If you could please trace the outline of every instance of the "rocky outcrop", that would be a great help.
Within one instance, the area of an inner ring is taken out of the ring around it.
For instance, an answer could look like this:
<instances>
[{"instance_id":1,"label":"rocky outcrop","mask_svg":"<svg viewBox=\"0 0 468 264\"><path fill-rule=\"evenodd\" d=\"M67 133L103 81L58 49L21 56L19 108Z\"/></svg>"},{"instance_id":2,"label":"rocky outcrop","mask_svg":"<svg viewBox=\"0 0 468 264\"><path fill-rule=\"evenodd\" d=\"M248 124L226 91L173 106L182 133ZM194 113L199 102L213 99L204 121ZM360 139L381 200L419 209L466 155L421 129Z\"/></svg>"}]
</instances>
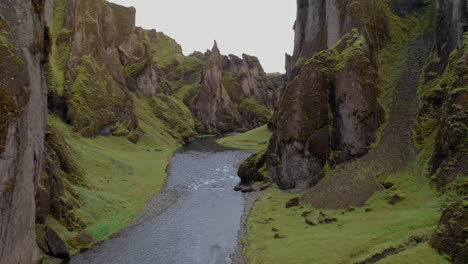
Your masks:
<instances>
[{"instance_id":1,"label":"rocky outcrop","mask_svg":"<svg viewBox=\"0 0 468 264\"><path fill-rule=\"evenodd\" d=\"M430 163L429 174L438 188L442 190L459 176L464 174L468 171L467 160L468 143L467 99L468 95L466 89L468 82L465 77L468 73L468 45L467 41L468 35L468 4L464 1L438 1L434 42L435 48L425 67L423 75L424 83L420 89L423 104L420 111L416 128L416 139L422 151L429 151L433 154ZM467 187L456 187L461 194L468 194ZM428 143L434 132L435 134L435 143ZM428 149L427 146L433 146L433 149Z\"/></svg>"},{"instance_id":2,"label":"rocky outcrop","mask_svg":"<svg viewBox=\"0 0 468 264\"><path fill-rule=\"evenodd\" d=\"M437 229L432 236L429 243L430 245L442 254L449 256L451 261L456 264L460 264L465 263L468 258L468 244L466 243L466 239L468 231L468 197L466 197L448 206L443 213Z\"/></svg>"},{"instance_id":3,"label":"rocky outcrop","mask_svg":"<svg viewBox=\"0 0 468 264\"><path fill-rule=\"evenodd\" d=\"M261 172L265 172L262 168L265 162L265 156L266 152L264 150L263 152L253 153L249 158L242 162L239 168L237 173L241 180L242 184L251 184L255 182L266 180L265 173Z\"/></svg>"},{"instance_id":4,"label":"rocky outcrop","mask_svg":"<svg viewBox=\"0 0 468 264\"><path fill-rule=\"evenodd\" d=\"M314 54L322 50L329 49L344 35L350 32L353 28L357 28L367 39L371 48L371 52L382 43L388 34L387 25L387 19L384 11L385 3L381 1L370 1L366 0L354 1L322 0L318 1L312 0L297 0L297 15L294 27L295 33L294 51L292 56L286 55L286 69L288 81L292 81L299 72L306 61L311 58Z\"/></svg>"},{"instance_id":5,"label":"rocky outcrop","mask_svg":"<svg viewBox=\"0 0 468 264\"><path fill-rule=\"evenodd\" d=\"M271 116L272 110L276 104L277 98L276 94L277 86L269 81L257 57L251 56L245 54L240 58L234 55L222 56L216 44L213 50L206 53L200 89L197 96L197 102L193 108L197 118L203 125L203 132L214 133L225 132L241 128L245 130L255 128L267 123ZM217 98L220 103L208 102L209 98ZM208 108L213 109L208 112ZM211 114L205 114L211 112Z\"/></svg>"},{"instance_id":6,"label":"rocky outcrop","mask_svg":"<svg viewBox=\"0 0 468 264\"><path fill-rule=\"evenodd\" d=\"M64 69L66 81L63 88L63 96L67 105L66 120L73 124L74 128L85 136L106 135L116 130L116 126L125 127L131 134L138 124L134 113L132 97L126 86L125 75L122 71L118 48L126 38L135 31L135 9L122 7L103 1L94 1L80 0L78 1L65 1L65 13L62 32L52 32L56 36L56 45L69 45L71 49L68 62Z\"/></svg>"},{"instance_id":7,"label":"rocky outcrop","mask_svg":"<svg viewBox=\"0 0 468 264\"><path fill-rule=\"evenodd\" d=\"M222 58L216 42L215 43L213 49L207 55L208 58L203 70L202 77L202 83L195 107L195 117L202 123L204 132L209 133L221 133L233 130L240 126L241 120L240 116L234 104L231 100L223 84L222 69Z\"/></svg>"},{"instance_id":8,"label":"rocky outcrop","mask_svg":"<svg viewBox=\"0 0 468 264\"><path fill-rule=\"evenodd\" d=\"M0 263L35 263L38 259L38 249L36 245L35 224L35 208L34 195L37 184L42 171L45 126L47 113L46 83L42 70L42 63L47 59L49 48L48 28L44 27L42 8L47 1L50 5L50 1L4 0L1 5L0 12L0 79L0 208Z\"/></svg>"},{"instance_id":9,"label":"rocky outcrop","mask_svg":"<svg viewBox=\"0 0 468 264\"><path fill-rule=\"evenodd\" d=\"M382 112L377 102L378 91L377 86L377 74L371 58L371 53L365 38L356 31L353 31L343 37L332 49L321 52L308 61L294 80L290 82L284 92L272 122L272 126L274 133L269 146L267 162L272 179L282 188L306 188L317 183L322 177L320 173L327 160L331 159L336 163L359 157L367 153L367 148L374 140L376 131L382 119Z\"/></svg>"},{"instance_id":10,"label":"rocky outcrop","mask_svg":"<svg viewBox=\"0 0 468 264\"><path fill-rule=\"evenodd\" d=\"M47 219L50 215L69 230L82 230L86 225L74 214L73 210L79 207L80 203L80 198L72 189L70 184L77 186L86 186L83 171L77 162L75 155L72 150L63 137L54 127L49 125L47 129L45 143L45 173L42 174L36 193L36 224L47 225Z\"/></svg>"}]
</instances>

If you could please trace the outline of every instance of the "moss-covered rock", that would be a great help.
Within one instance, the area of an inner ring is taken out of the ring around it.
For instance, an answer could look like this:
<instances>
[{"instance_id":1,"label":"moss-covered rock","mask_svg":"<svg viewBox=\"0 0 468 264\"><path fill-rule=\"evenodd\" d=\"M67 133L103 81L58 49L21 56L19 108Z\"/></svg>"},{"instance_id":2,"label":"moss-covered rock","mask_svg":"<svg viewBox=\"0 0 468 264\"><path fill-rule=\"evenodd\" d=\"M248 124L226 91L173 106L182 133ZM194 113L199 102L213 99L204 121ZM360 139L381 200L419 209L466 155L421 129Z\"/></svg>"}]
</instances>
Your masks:
<instances>
[{"instance_id":1,"label":"moss-covered rock","mask_svg":"<svg viewBox=\"0 0 468 264\"><path fill-rule=\"evenodd\" d=\"M447 255L453 263L458 264L466 263L465 262L468 257L468 244L466 239L468 231L468 197L464 197L464 198L448 206L444 211L436 231L435 231L430 240L430 245L442 254Z\"/></svg>"},{"instance_id":2,"label":"moss-covered rock","mask_svg":"<svg viewBox=\"0 0 468 264\"><path fill-rule=\"evenodd\" d=\"M242 184L251 184L255 182L267 180L264 174L261 170L265 163L265 159L266 151L261 151L263 152L258 152L253 154L248 158L242 162L238 170L238 175L241 179Z\"/></svg>"}]
</instances>

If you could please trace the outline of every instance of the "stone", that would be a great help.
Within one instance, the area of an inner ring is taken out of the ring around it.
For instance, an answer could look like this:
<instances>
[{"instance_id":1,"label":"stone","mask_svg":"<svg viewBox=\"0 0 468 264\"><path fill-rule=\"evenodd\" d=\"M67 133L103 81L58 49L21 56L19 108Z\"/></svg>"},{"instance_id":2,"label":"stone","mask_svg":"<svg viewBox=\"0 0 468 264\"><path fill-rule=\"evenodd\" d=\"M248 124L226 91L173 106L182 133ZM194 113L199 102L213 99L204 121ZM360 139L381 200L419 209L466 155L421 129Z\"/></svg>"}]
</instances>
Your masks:
<instances>
[{"instance_id":1,"label":"stone","mask_svg":"<svg viewBox=\"0 0 468 264\"><path fill-rule=\"evenodd\" d=\"M299 206L299 203L300 201L298 197L296 197L291 199L285 204L285 208L288 208L295 207Z\"/></svg>"},{"instance_id":2,"label":"stone","mask_svg":"<svg viewBox=\"0 0 468 264\"><path fill-rule=\"evenodd\" d=\"M301 214L302 217L306 217L310 215L312 212L313 211L306 211Z\"/></svg>"},{"instance_id":3,"label":"stone","mask_svg":"<svg viewBox=\"0 0 468 264\"><path fill-rule=\"evenodd\" d=\"M449 205L443 212L436 230L433 234L429 242L430 245L440 253L449 256L452 262L456 264L464 264L468 258L468 243L465 242L468 234L468 229L467 225L468 221L468 196L465 197Z\"/></svg>"},{"instance_id":4,"label":"stone","mask_svg":"<svg viewBox=\"0 0 468 264\"><path fill-rule=\"evenodd\" d=\"M320 212L318 218L319 225L320 224L328 224L334 222L336 222L338 219L334 217L324 214L326 213Z\"/></svg>"},{"instance_id":5,"label":"stone","mask_svg":"<svg viewBox=\"0 0 468 264\"><path fill-rule=\"evenodd\" d=\"M305 218L305 223L309 225L314 226L318 224L314 221L308 218Z\"/></svg>"},{"instance_id":6,"label":"stone","mask_svg":"<svg viewBox=\"0 0 468 264\"><path fill-rule=\"evenodd\" d=\"M390 189L395 185L393 183L389 182L385 182L381 185L386 189Z\"/></svg>"},{"instance_id":7,"label":"stone","mask_svg":"<svg viewBox=\"0 0 468 264\"><path fill-rule=\"evenodd\" d=\"M272 230L274 232L279 232L279 230L278 229L273 227Z\"/></svg>"},{"instance_id":8,"label":"stone","mask_svg":"<svg viewBox=\"0 0 468 264\"><path fill-rule=\"evenodd\" d=\"M278 233L277 233L275 234L274 235L274 239L281 239L286 238L286 235Z\"/></svg>"},{"instance_id":9,"label":"stone","mask_svg":"<svg viewBox=\"0 0 468 264\"><path fill-rule=\"evenodd\" d=\"M93 239L89 234L85 233L81 233L76 236L72 238L68 241L68 244L77 249L82 250L90 248L93 244Z\"/></svg>"},{"instance_id":10,"label":"stone","mask_svg":"<svg viewBox=\"0 0 468 264\"><path fill-rule=\"evenodd\" d=\"M49 247L52 255L56 257L64 259L68 259L70 258L70 254L66 244L53 229L48 226L45 227L46 240L47 244Z\"/></svg>"},{"instance_id":11,"label":"stone","mask_svg":"<svg viewBox=\"0 0 468 264\"><path fill-rule=\"evenodd\" d=\"M241 185L236 185L234 188L235 191L241 191L242 189Z\"/></svg>"},{"instance_id":12,"label":"stone","mask_svg":"<svg viewBox=\"0 0 468 264\"><path fill-rule=\"evenodd\" d=\"M388 202L390 205L394 205L401 201L402 200L404 199L400 196L398 195L394 195L393 196L392 195L388 201Z\"/></svg>"}]
</instances>

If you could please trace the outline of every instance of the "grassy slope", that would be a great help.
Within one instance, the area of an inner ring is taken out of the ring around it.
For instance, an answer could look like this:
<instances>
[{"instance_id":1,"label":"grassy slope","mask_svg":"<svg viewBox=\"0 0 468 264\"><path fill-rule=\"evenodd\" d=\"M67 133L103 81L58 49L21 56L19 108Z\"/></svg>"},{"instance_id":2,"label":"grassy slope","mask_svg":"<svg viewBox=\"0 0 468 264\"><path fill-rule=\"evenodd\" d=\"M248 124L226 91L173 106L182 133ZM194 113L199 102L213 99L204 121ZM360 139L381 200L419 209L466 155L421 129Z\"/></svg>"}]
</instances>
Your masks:
<instances>
[{"instance_id":1,"label":"grassy slope","mask_svg":"<svg viewBox=\"0 0 468 264\"><path fill-rule=\"evenodd\" d=\"M246 149L262 151L266 148L270 137L271 137L271 133L268 129L266 125L260 127L239 135L225 137L218 140L217 142L222 145L233 148L242 149Z\"/></svg>"},{"instance_id":2,"label":"grassy slope","mask_svg":"<svg viewBox=\"0 0 468 264\"><path fill-rule=\"evenodd\" d=\"M65 137L76 153L81 166L85 171L89 188L72 186L79 195L81 200L81 208L76 210L76 214L88 224L86 231L96 239L101 240L106 239L130 223L133 218L145 205L146 200L152 195L161 190L165 183L166 177L166 168L174 151L180 146L180 142L169 135L169 129L160 120L153 116L151 108L145 101L136 98L136 110L139 117L139 125L144 134L138 144L134 144L122 137L98 137L94 139L85 138L72 131L71 127L62 122L58 118L50 117L52 123ZM67 231L51 218L50 221L66 240L74 234Z\"/></svg>"},{"instance_id":3,"label":"grassy slope","mask_svg":"<svg viewBox=\"0 0 468 264\"><path fill-rule=\"evenodd\" d=\"M309 218L314 219L318 214L319 210L306 207L302 209L284 209L285 203L296 195L286 193L276 188L270 189L256 204L247 222L248 231L243 243L247 246L245 252L253 263L353 263L362 261L388 248L401 246L410 240L410 236L416 235L428 238L435 228L440 216L440 209L444 202L429 186L427 179L420 178L412 172L408 171L391 176L391 180L401 187L396 190L391 189L377 194L368 202L367 207L372 211L366 212L364 208L359 208L352 212L329 210L325 212L338 218L338 222L326 225L308 226L301 214L305 211L314 211ZM391 258L400 260L396 262L389 262L390 258L381 263L450 263L428 246L422 245L414 249L407 250ZM386 202L389 197L396 193L405 199L393 207ZM287 236L283 239L274 239L273 227L279 229L279 233ZM412 262L415 258L420 262ZM274 220L267 221L270 217Z\"/></svg>"},{"instance_id":4,"label":"grassy slope","mask_svg":"<svg viewBox=\"0 0 468 264\"><path fill-rule=\"evenodd\" d=\"M244 238L244 252L253 263L356 263L392 247L404 246L413 234L428 238L435 229L440 217L440 210L449 198L439 196L430 186L428 179L422 175L423 169L421 158L425 153L421 153L418 158L419 163L413 162L407 170L389 176L388 181L393 182L398 189L394 188L375 194L364 207L372 210L366 212L364 208L359 208L352 212L346 212L338 210L325 211L326 213L338 217L338 222L326 225L308 226L301 214L305 211L314 211L309 218L314 220L320 211L312 208L285 209L284 205L290 199L301 194L292 195L284 192L275 187L270 189L266 193L255 205L247 221L247 234ZM392 32L394 41L382 51L379 58L380 68L379 75L383 78L381 84L382 88L380 102L387 111L391 101L391 87L403 62L394 55L405 51L401 48L410 36L405 36L418 21L411 17L404 22L392 16L394 27ZM405 250L398 254L385 258L377 263L451 263L424 242L415 247ZM405 199L393 207L386 202L394 193L399 195ZM275 240L272 228L279 229L279 233L287 237Z\"/></svg>"}]
</instances>

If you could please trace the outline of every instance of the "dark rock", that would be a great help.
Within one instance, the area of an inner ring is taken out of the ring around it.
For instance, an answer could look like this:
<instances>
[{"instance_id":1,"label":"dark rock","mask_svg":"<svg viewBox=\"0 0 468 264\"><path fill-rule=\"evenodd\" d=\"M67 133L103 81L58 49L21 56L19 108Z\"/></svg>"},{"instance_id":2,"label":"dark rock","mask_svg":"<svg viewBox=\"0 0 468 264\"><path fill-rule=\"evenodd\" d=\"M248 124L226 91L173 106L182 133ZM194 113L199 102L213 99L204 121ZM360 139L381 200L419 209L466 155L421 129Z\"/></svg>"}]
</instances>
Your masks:
<instances>
[{"instance_id":1,"label":"dark rock","mask_svg":"<svg viewBox=\"0 0 468 264\"><path fill-rule=\"evenodd\" d=\"M279 232L279 230L278 229L273 227L272 230L274 232Z\"/></svg>"},{"instance_id":2,"label":"dark rock","mask_svg":"<svg viewBox=\"0 0 468 264\"><path fill-rule=\"evenodd\" d=\"M235 191L241 191L242 189L241 185L236 185L234 188Z\"/></svg>"},{"instance_id":3,"label":"dark rock","mask_svg":"<svg viewBox=\"0 0 468 264\"><path fill-rule=\"evenodd\" d=\"M291 199L285 204L285 208L289 208L299 206L299 201L300 201L298 197L296 197Z\"/></svg>"},{"instance_id":4,"label":"dark rock","mask_svg":"<svg viewBox=\"0 0 468 264\"><path fill-rule=\"evenodd\" d=\"M426 11L427 7L427 5L426 1L422 0L391 0L390 2L390 6L395 13L400 16L406 16L414 14L414 13L418 14L422 14Z\"/></svg>"},{"instance_id":5,"label":"dark rock","mask_svg":"<svg viewBox=\"0 0 468 264\"><path fill-rule=\"evenodd\" d=\"M385 182L381 185L386 189L389 189L393 187L395 185L393 183L389 182Z\"/></svg>"},{"instance_id":6,"label":"dark rock","mask_svg":"<svg viewBox=\"0 0 468 264\"><path fill-rule=\"evenodd\" d=\"M275 240L276 239L281 239L286 238L286 235L277 233L274 235Z\"/></svg>"},{"instance_id":7,"label":"dark rock","mask_svg":"<svg viewBox=\"0 0 468 264\"><path fill-rule=\"evenodd\" d=\"M266 152L264 151L262 152L258 152L253 154L248 158L242 162L239 168L237 173L241 180L243 184L251 184L254 182L259 181L263 181L264 179L263 175L258 171L264 166Z\"/></svg>"},{"instance_id":8,"label":"dark rock","mask_svg":"<svg viewBox=\"0 0 468 264\"><path fill-rule=\"evenodd\" d=\"M337 220L337 218L324 214L326 213L320 212L318 218L318 222L321 224L328 224L334 222L338 221Z\"/></svg>"},{"instance_id":9,"label":"dark rock","mask_svg":"<svg viewBox=\"0 0 468 264\"><path fill-rule=\"evenodd\" d=\"M368 212L372 211L372 208L364 208L366 209L363 211Z\"/></svg>"},{"instance_id":10,"label":"dark rock","mask_svg":"<svg viewBox=\"0 0 468 264\"><path fill-rule=\"evenodd\" d=\"M403 200L403 198L401 196L397 195L393 195L388 201L388 202L390 205L394 205Z\"/></svg>"},{"instance_id":11,"label":"dark rock","mask_svg":"<svg viewBox=\"0 0 468 264\"><path fill-rule=\"evenodd\" d=\"M464 197L464 198L448 206L443 213L438 226L431 238L429 244L440 253L448 255L453 263L458 264L464 264L468 258L468 243L466 243L466 239L468 236L468 197Z\"/></svg>"},{"instance_id":12,"label":"dark rock","mask_svg":"<svg viewBox=\"0 0 468 264\"><path fill-rule=\"evenodd\" d=\"M348 207L347 207L346 211L350 212L355 211L355 208L351 206L350 206Z\"/></svg>"},{"instance_id":13,"label":"dark rock","mask_svg":"<svg viewBox=\"0 0 468 264\"><path fill-rule=\"evenodd\" d=\"M313 221L308 218L305 218L305 223L309 225L313 226L317 225L317 223Z\"/></svg>"},{"instance_id":14,"label":"dark rock","mask_svg":"<svg viewBox=\"0 0 468 264\"><path fill-rule=\"evenodd\" d=\"M51 254L59 258L65 259L69 259L70 258L70 254L66 244L58 235L53 229L46 225L45 229L46 241L49 248L50 248Z\"/></svg>"},{"instance_id":15,"label":"dark rock","mask_svg":"<svg viewBox=\"0 0 468 264\"><path fill-rule=\"evenodd\" d=\"M301 214L302 217L306 217L310 215L312 212L313 211L306 211Z\"/></svg>"}]
</instances>

